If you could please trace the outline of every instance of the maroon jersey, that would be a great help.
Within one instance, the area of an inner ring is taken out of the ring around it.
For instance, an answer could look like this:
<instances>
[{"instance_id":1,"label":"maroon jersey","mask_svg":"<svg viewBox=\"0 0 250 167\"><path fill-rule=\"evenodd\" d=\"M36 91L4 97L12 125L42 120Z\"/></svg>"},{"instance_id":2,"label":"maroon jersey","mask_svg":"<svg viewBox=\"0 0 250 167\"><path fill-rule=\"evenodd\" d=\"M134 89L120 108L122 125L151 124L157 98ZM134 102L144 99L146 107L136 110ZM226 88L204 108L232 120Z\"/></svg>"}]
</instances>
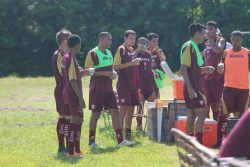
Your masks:
<instances>
[{"instance_id":1,"label":"maroon jersey","mask_svg":"<svg viewBox=\"0 0 250 167\"><path fill-rule=\"evenodd\" d=\"M205 43L206 47L204 51L205 65L208 66L212 66L216 69L217 69L217 67L221 60L223 55L223 50L222 52L218 54L213 51L211 47L210 47L208 42ZM222 76L224 75L220 75L217 71L218 70L216 70L211 74L209 74L205 75L205 80L219 79L224 77ZM220 37L216 39L217 43L221 38Z\"/></svg>"},{"instance_id":2,"label":"maroon jersey","mask_svg":"<svg viewBox=\"0 0 250 167\"><path fill-rule=\"evenodd\" d=\"M140 62L139 69L139 73L140 85L141 89L148 90L153 90L154 80L154 76L152 66L152 60L150 52L146 51L147 52L139 52L137 56L137 57L141 59Z\"/></svg>"},{"instance_id":3,"label":"maroon jersey","mask_svg":"<svg viewBox=\"0 0 250 167\"><path fill-rule=\"evenodd\" d=\"M155 70L157 69L162 70L161 66L161 62L158 54L156 51L152 51L151 53L152 63L152 69Z\"/></svg>"},{"instance_id":4,"label":"maroon jersey","mask_svg":"<svg viewBox=\"0 0 250 167\"><path fill-rule=\"evenodd\" d=\"M74 75L77 82L77 84L80 90L81 96L82 94L82 85L80 72L76 58L68 53L63 57L62 65L63 79L64 88L63 89L63 93L64 103L69 105L71 114L77 112L82 111L81 107L80 106L78 97L75 93L73 89L70 84L70 79L72 74L69 73L70 70L76 72L72 75ZM72 68L74 69L69 69Z\"/></svg>"},{"instance_id":5,"label":"maroon jersey","mask_svg":"<svg viewBox=\"0 0 250 167\"><path fill-rule=\"evenodd\" d=\"M113 91L112 84L112 79L109 78L104 76L92 76L90 82L90 90L93 91L91 90L97 91L101 91L108 92ZM98 65L99 64L99 60L98 57L94 51L90 51L91 57L93 61L94 65ZM113 70L112 66L106 66L108 67L104 67L95 69L95 71L113 71Z\"/></svg>"},{"instance_id":6,"label":"maroon jersey","mask_svg":"<svg viewBox=\"0 0 250 167\"><path fill-rule=\"evenodd\" d=\"M63 55L64 57L64 53L61 49L57 49L59 50L56 50L52 56L51 61L52 59L52 68L56 83L56 86L55 91L59 91L62 90L63 86L63 79L62 75L59 71L59 70L57 69L62 67L58 67L57 64L58 59L62 59ZM60 55L61 57L61 58L59 57Z\"/></svg>"},{"instance_id":7,"label":"maroon jersey","mask_svg":"<svg viewBox=\"0 0 250 167\"><path fill-rule=\"evenodd\" d=\"M123 69L119 70L118 84L123 85L129 85L129 88L132 89L138 89L140 87L139 82L139 74L138 67L136 66L130 66L130 67ZM122 45L119 47L121 59L121 63L127 63L135 59L134 51L131 47L131 49L126 48L124 45Z\"/></svg>"}]
</instances>

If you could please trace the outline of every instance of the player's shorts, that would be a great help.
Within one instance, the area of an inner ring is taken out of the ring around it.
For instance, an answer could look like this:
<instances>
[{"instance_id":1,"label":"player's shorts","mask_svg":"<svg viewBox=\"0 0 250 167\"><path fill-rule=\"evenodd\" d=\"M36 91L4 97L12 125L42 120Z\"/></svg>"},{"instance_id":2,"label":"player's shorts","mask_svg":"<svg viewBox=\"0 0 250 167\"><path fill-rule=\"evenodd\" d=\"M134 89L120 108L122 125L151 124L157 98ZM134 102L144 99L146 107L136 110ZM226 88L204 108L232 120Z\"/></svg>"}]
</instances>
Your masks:
<instances>
[{"instance_id":1,"label":"player's shorts","mask_svg":"<svg viewBox=\"0 0 250 167\"><path fill-rule=\"evenodd\" d=\"M192 109L205 108L205 100L203 95L200 91L196 91L197 97L198 98L191 99L190 100L188 91L185 91L185 88L183 92L185 102L186 104L187 109Z\"/></svg>"},{"instance_id":2,"label":"player's shorts","mask_svg":"<svg viewBox=\"0 0 250 167\"><path fill-rule=\"evenodd\" d=\"M63 116L67 116L71 114L70 113L68 106L64 104L62 92L62 90L61 90L57 88L56 90L55 88L54 94L56 105L56 109L59 114L59 115Z\"/></svg>"},{"instance_id":3,"label":"player's shorts","mask_svg":"<svg viewBox=\"0 0 250 167\"><path fill-rule=\"evenodd\" d=\"M146 100L153 94L154 90L152 89L153 90L149 90L141 89L140 92L145 100Z\"/></svg>"},{"instance_id":4,"label":"player's shorts","mask_svg":"<svg viewBox=\"0 0 250 167\"><path fill-rule=\"evenodd\" d=\"M93 111L94 112L101 112L103 110L114 109L118 109L117 104L117 100L114 91L107 91L109 92L102 91L98 91L90 90L89 95L89 109Z\"/></svg>"},{"instance_id":5,"label":"player's shorts","mask_svg":"<svg viewBox=\"0 0 250 167\"><path fill-rule=\"evenodd\" d=\"M217 104L219 105L221 100L223 88L224 82L224 78L219 78L221 79L205 80L204 82L204 86L205 94L207 102L208 105L213 104L211 103Z\"/></svg>"},{"instance_id":6,"label":"player's shorts","mask_svg":"<svg viewBox=\"0 0 250 167\"><path fill-rule=\"evenodd\" d=\"M221 102L223 114L227 114L231 113L238 112L241 114L247 110L249 106L249 89L241 89L226 87L224 87L222 96L222 100Z\"/></svg>"},{"instance_id":7,"label":"player's shorts","mask_svg":"<svg viewBox=\"0 0 250 167\"><path fill-rule=\"evenodd\" d=\"M132 89L125 85L122 85L118 83L117 85L118 101L118 105L121 106L138 106L140 105L139 94L139 90L137 89Z\"/></svg>"}]
</instances>

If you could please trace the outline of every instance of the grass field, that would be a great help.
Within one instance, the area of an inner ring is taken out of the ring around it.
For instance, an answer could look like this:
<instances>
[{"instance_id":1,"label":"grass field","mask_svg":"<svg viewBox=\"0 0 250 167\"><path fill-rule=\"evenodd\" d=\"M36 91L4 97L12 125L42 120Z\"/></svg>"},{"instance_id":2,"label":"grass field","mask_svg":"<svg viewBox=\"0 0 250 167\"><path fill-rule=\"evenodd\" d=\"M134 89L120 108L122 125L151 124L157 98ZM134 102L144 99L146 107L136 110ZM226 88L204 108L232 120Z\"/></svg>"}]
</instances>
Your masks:
<instances>
[{"instance_id":1,"label":"grass field","mask_svg":"<svg viewBox=\"0 0 250 167\"><path fill-rule=\"evenodd\" d=\"M36 166L40 167L47 166L55 167L60 166L93 166L97 167L106 166L126 167L131 166L166 166L178 166L178 158L175 145L158 144L149 139L145 135L134 132L135 140L137 144L133 147L129 148L120 148L115 145L117 145L112 127L105 125L103 116L98 122L97 139L97 143L106 147L102 150L90 150L87 145L88 141L88 126L90 114L90 110L85 110L85 115L81 139L81 147L85 155L82 159L69 159L62 155L57 155L57 141L55 128L57 117L54 100L53 93L55 83L53 78L46 78L42 77L32 78L23 78L9 77L0 79L0 167L25 166L23 167ZM161 93L163 98L168 98L172 96L172 90L168 79L164 85L167 85ZM83 90L86 101L88 104L88 79L83 81Z\"/></svg>"}]
</instances>

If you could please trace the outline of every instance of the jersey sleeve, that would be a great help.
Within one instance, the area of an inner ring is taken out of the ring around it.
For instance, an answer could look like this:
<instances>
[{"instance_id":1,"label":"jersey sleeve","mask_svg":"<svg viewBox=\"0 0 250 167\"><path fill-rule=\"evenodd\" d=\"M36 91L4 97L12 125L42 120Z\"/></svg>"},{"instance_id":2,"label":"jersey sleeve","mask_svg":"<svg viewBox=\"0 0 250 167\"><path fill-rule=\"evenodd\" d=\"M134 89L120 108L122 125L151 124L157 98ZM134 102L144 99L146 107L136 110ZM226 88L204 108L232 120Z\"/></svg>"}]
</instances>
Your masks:
<instances>
[{"instance_id":1,"label":"jersey sleeve","mask_svg":"<svg viewBox=\"0 0 250 167\"><path fill-rule=\"evenodd\" d=\"M77 80L75 66L74 60L72 58L71 60L68 72L69 80L69 81L73 80Z\"/></svg>"},{"instance_id":2,"label":"jersey sleeve","mask_svg":"<svg viewBox=\"0 0 250 167\"><path fill-rule=\"evenodd\" d=\"M57 61L57 68L59 72L59 73L62 77L62 56L60 52L58 52Z\"/></svg>"},{"instance_id":3,"label":"jersey sleeve","mask_svg":"<svg viewBox=\"0 0 250 167\"><path fill-rule=\"evenodd\" d=\"M91 52L88 52L85 62L85 68L91 68L95 65L94 64L93 60L91 56Z\"/></svg>"},{"instance_id":4,"label":"jersey sleeve","mask_svg":"<svg viewBox=\"0 0 250 167\"><path fill-rule=\"evenodd\" d=\"M121 57L120 50L122 49L118 48L115 55L114 62L113 64L116 65L120 65L121 63Z\"/></svg>"},{"instance_id":5,"label":"jersey sleeve","mask_svg":"<svg viewBox=\"0 0 250 167\"><path fill-rule=\"evenodd\" d=\"M182 55L181 64L187 66L187 67L191 67L191 60L190 49L190 45L187 45L187 46Z\"/></svg>"}]
</instances>

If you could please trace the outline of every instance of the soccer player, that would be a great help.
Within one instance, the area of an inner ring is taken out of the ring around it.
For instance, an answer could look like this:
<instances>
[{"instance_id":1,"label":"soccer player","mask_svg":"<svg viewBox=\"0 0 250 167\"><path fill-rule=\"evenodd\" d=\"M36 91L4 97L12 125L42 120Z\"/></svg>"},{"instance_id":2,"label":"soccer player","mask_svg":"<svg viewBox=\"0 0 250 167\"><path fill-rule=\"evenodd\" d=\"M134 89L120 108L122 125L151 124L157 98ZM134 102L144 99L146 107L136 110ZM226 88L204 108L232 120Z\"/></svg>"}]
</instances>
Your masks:
<instances>
[{"instance_id":1,"label":"soccer player","mask_svg":"<svg viewBox=\"0 0 250 167\"><path fill-rule=\"evenodd\" d=\"M225 39L222 37L218 37L216 33L217 33L217 23L213 21L208 21L206 27L206 36L208 40L205 44L206 47L203 52L204 56L205 64L207 66L212 66L216 69L218 65L222 58L223 52L225 48L226 44ZM214 73L205 75L204 86L206 101L209 108L211 107L211 108L213 115L213 120L217 120L218 115L218 111L220 104L223 87L224 81L224 76L215 71Z\"/></svg>"},{"instance_id":2,"label":"soccer player","mask_svg":"<svg viewBox=\"0 0 250 167\"><path fill-rule=\"evenodd\" d=\"M113 62L113 58L112 54L109 49L112 43L112 35L108 32L101 32L99 35L99 44L93 49L88 53L85 64L85 68L90 68L94 67L95 71L90 81L89 102L89 107L92 111L89 126L89 146L93 148L98 148L102 147L95 143L96 131L96 126L102 110L108 110L112 117L112 121L113 125L116 135L119 146L128 146L134 144L126 140L123 140L122 128L120 123L118 110L117 101L115 94L112 87L112 79L116 79L117 73L112 69Z\"/></svg>"},{"instance_id":3,"label":"soccer player","mask_svg":"<svg viewBox=\"0 0 250 167\"><path fill-rule=\"evenodd\" d=\"M218 66L218 71L220 74L224 74L224 85L221 104L222 104L222 109L220 113L219 112L217 131L217 143L216 147L220 147L222 141L224 125L225 125L228 114L238 112L240 117L249 106L249 75L248 77L249 69L249 57L250 53L248 49L242 47L242 33L239 31L235 31L231 33L231 41L233 48L224 51L223 60L224 63L220 63Z\"/></svg>"},{"instance_id":4,"label":"soccer player","mask_svg":"<svg viewBox=\"0 0 250 167\"><path fill-rule=\"evenodd\" d=\"M207 110L205 106L205 102L203 96L200 83L199 84L200 75L204 73L208 73L210 68L206 67L202 67L204 63L201 56L200 52L197 46L200 42L201 44L204 40L204 26L198 23L194 23L189 26L189 32L191 40L185 43L182 48L181 53L181 66L180 71L184 79L184 83L183 90L184 98L187 108L187 117L186 130L187 134L191 135L196 137L199 142L202 143L203 130L203 126L205 119L207 116ZM194 135L194 123L196 132Z\"/></svg>"},{"instance_id":5,"label":"soccer player","mask_svg":"<svg viewBox=\"0 0 250 167\"><path fill-rule=\"evenodd\" d=\"M155 82L154 79L154 74L152 66L152 60L151 53L147 50L148 46L148 41L146 38L142 37L140 38L139 38L137 43L138 49L136 50L136 54L135 56L140 59L139 69L139 73L140 87L139 96L140 102L141 104L139 108L138 115L139 115L143 114L143 110L145 101L153 102L157 98L154 87ZM137 117L137 130L142 131L142 117Z\"/></svg>"},{"instance_id":6,"label":"soccer player","mask_svg":"<svg viewBox=\"0 0 250 167\"><path fill-rule=\"evenodd\" d=\"M81 41L80 37L74 34L68 37L68 45L69 49L67 53L63 58L62 64L63 76L63 81L64 85L63 92L64 103L67 104L67 109L69 110L70 114L69 138L68 148L67 153L67 157L82 157L82 153L80 149L80 144L81 128L83 121L83 110L85 107L85 102L83 98L82 90L82 86L80 70L75 56L80 52L81 46Z\"/></svg>"},{"instance_id":7,"label":"soccer player","mask_svg":"<svg viewBox=\"0 0 250 167\"><path fill-rule=\"evenodd\" d=\"M136 38L136 33L132 30L126 30L124 34L124 43L120 46L118 48L115 57L113 68L118 71L119 76L118 79L117 86L117 90L120 109L119 107L119 114L122 127L123 127L124 123L124 119L125 121L125 130L126 138L127 140L131 140L131 132L132 118L134 111L135 106L139 106L140 104L138 95L140 86L139 83L139 77L138 66L140 62L140 60L135 57L135 52L133 48L135 44Z\"/></svg>"},{"instance_id":8,"label":"soccer player","mask_svg":"<svg viewBox=\"0 0 250 167\"><path fill-rule=\"evenodd\" d=\"M56 129L59 147L57 152L65 152L66 150L65 145L65 141L64 141L66 138L66 146L67 148L68 138L68 134L69 114L65 108L63 101L63 93L62 95L63 89L63 79L61 65L62 67L62 60L65 53L67 52L68 48L67 39L71 34L71 32L67 30L60 30L56 35L56 40L59 48L55 51L52 57L52 66L54 77L55 77L56 85L54 92L54 95L56 103L56 109L59 115L58 118Z\"/></svg>"},{"instance_id":9,"label":"soccer player","mask_svg":"<svg viewBox=\"0 0 250 167\"><path fill-rule=\"evenodd\" d=\"M158 34L154 33L149 33L147 36L148 41L149 39L148 51L150 51L152 60L152 67L154 71L155 77L158 78L160 77L158 73L157 74L157 70L159 70L163 71L161 67L161 62L166 60L166 58L163 52L159 47L158 42L159 38ZM154 88L157 98L160 98L160 94L159 89L154 81Z\"/></svg>"}]
</instances>

